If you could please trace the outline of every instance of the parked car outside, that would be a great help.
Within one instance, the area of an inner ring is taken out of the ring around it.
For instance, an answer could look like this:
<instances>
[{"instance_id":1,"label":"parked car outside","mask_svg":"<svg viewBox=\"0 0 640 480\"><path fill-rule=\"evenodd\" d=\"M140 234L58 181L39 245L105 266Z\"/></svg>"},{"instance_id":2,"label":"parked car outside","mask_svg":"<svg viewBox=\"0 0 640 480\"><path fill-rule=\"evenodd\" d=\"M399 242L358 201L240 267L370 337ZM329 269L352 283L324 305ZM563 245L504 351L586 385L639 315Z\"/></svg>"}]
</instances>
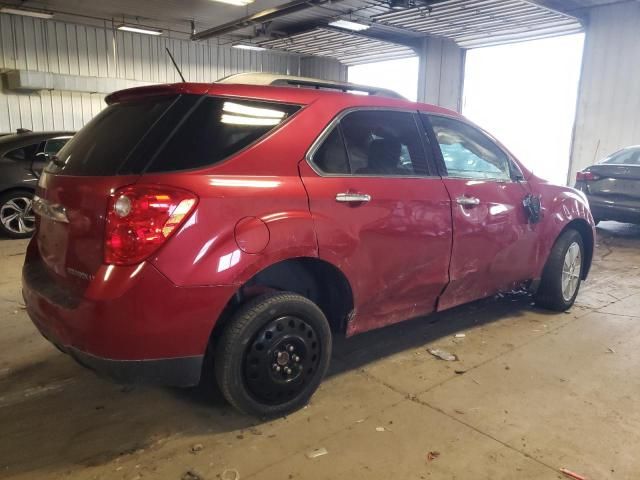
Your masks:
<instances>
[{"instance_id":1,"label":"parked car outside","mask_svg":"<svg viewBox=\"0 0 640 480\"><path fill-rule=\"evenodd\" d=\"M68 132L36 132L20 129L18 133L0 136L0 234L13 238L25 238L31 236L35 228L35 219L31 207L31 202L36 186L38 175L51 156L57 153L74 133Z\"/></svg>"},{"instance_id":2,"label":"parked car outside","mask_svg":"<svg viewBox=\"0 0 640 480\"><path fill-rule=\"evenodd\" d=\"M630 146L616 152L598 163L587 168L577 173L575 187L585 193L589 201L592 213L596 224L603 220L613 220L630 223L640 224L640 146Z\"/></svg>"},{"instance_id":3,"label":"parked car outside","mask_svg":"<svg viewBox=\"0 0 640 480\"><path fill-rule=\"evenodd\" d=\"M319 385L329 365L333 335L351 335L470 302L521 286L531 289L539 306L562 312L571 307L590 268L594 245L594 225L585 196L572 188L553 185L536 177L492 137L451 110L396 98L304 88L246 85L230 83L161 85L120 91L107 97L108 107L87 124L49 163L40 179L34 206L38 230L28 246L23 273L23 294L29 315L44 336L83 365L121 381L188 386L211 380L210 370L227 400L241 411L258 416L281 415L304 405Z\"/></svg>"}]
</instances>

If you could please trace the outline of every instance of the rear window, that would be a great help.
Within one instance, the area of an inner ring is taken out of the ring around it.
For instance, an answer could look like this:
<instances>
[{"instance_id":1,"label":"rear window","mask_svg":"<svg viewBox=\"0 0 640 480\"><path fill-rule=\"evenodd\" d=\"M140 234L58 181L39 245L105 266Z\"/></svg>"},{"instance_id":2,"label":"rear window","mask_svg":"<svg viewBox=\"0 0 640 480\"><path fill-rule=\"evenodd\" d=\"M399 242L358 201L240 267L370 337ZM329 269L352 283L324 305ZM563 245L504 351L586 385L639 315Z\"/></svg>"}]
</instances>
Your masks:
<instances>
[{"instance_id":1,"label":"rear window","mask_svg":"<svg viewBox=\"0 0 640 480\"><path fill-rule=\"evenodd\" d=\"M46 168L47 171L58 174L100 176L116 174L125 163L157 120L162 116L177 99L176 97L163 97L139 102L128 102L111 105L97 115L64 146Z\"/></svg>"},{"instance_id":2,"label":"rear window","mask_svg":"<svg viewBox=\"0 0 640 480\"><path fill-rule=\"evenodd\" d=\"M145 172L162 172L191 169L214 164L240 151L265 135L298 110L299 106L268 102L205 96L184 95L115 104L108 107L72 138L46 169L54 173L73 175L94 175L135 174Z\"/></svg>"}]
</instances>

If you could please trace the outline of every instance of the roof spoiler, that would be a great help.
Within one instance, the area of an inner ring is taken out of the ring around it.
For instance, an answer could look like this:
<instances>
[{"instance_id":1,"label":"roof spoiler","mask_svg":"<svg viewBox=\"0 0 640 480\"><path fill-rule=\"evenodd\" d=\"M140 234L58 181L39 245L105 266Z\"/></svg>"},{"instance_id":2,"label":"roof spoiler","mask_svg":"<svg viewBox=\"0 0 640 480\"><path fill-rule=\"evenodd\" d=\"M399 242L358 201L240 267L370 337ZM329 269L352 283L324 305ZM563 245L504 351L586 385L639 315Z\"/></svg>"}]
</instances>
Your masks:
<instances>
[{"instance_id":1,"label":"roof spoiler","mask_svg":"<svg viewBox=\"0 0 640 480\"><path fill-rule=\"evenodd\" d=\"M175 83L173 84L161 84L137 87L117 91L110 94L105 97L105 101L108 105L145 97L151 97L167 95L175 95L185 93L206 94L210 88L210 84L196 83Z\"/></svg>"}]
</instances>

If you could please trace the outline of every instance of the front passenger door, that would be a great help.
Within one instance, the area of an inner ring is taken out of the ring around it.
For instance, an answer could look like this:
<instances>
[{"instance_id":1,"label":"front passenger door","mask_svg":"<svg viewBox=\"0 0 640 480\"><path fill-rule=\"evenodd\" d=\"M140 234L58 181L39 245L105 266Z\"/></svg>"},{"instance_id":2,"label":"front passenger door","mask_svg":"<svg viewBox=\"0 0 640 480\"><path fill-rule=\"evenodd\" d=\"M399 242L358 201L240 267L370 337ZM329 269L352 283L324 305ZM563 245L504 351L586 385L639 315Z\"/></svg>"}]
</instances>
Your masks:
<instances>
[{"instance_id":1,"label":"front passenger door","mask_svg":"<svg viewBox=\"0 0 640 480\"><path fill-rule=\"evenodd\" d=\"M450 282L439 300L438 311L489 296L499 291L508 290L531 278L531 265L535 265L535 234L522 203L524 198L530 191L517 166L510 158L508 154L480 129L460 119L447 116L421 114L428 135L437 146L436 155L440 162L444 182L452 201L453 239L450 273Z\"/></svg>"}]
</instances>

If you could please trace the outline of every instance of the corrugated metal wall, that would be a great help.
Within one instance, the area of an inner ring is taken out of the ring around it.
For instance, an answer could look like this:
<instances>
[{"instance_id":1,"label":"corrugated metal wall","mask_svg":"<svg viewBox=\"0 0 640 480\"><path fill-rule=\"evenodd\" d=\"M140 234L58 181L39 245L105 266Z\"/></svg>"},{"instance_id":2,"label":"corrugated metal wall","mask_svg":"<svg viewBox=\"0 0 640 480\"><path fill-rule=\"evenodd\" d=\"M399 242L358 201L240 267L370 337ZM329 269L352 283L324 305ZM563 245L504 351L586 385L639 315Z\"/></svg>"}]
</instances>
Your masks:
<instances>
[{"instance_id":1,"label":"corrugated metal wall","mask_svg":"<svg viewBox=\"0 0 640 480\"><path fill-rule=\"evenodd\" d=\"M640 144L640 2L628 2L591 9L589 23L586 30L582 72L579 92L569 178L569 184L573 183L576 172L624 146Z\"/></svg>"},{"instance_id":2,"label":"corrugated metal wall","mask_svg":"<svg viewBox=\"0 0 640 480\"><path fill-rule=\"evenodd\" d=\"M165 51L165 46L171 50L187 81L210 82L231 74L247 71L258 71L298 75L303 64L304 70L322 78L341 79L343 68L335 61L324 59L302 59L298 56L267 52L248 51L218 45L213 39L207 43L114 31L107 25L103 28L0 14L0 70L23 69L65 74L127 79L158 83L175 82L180 80ZM77 130L104 107L103 96L98 94L51 91L23 94L2 89L0 93L0 132L14 131L20 127L36 130Z\"/></svg>"},{"instance_id":3,"label":"corrugated metal wall","mask_svg":"<svg viewBox=\"0 0 640 480\"><path fill-rule=\"evenodd\" d=\"M465 50L458 47L456 43L451 40L438 38L427 38L424 41L423 50L420 60L418 87L418 101L434 104L460 112L463 86Z\"/></svg>"},{"instance_id":4,"label":"corrugated metal wall","mask_svg":"<svg viewBox=\"0 0 640 480\"><path fill-rule=\"evenodd\" d=\"M322 57L302 57L300 65L300 75L303 76L317 78L322 78L340 81L347 81L348 67L333 59Z\"/></svg>"}]
</instances>

